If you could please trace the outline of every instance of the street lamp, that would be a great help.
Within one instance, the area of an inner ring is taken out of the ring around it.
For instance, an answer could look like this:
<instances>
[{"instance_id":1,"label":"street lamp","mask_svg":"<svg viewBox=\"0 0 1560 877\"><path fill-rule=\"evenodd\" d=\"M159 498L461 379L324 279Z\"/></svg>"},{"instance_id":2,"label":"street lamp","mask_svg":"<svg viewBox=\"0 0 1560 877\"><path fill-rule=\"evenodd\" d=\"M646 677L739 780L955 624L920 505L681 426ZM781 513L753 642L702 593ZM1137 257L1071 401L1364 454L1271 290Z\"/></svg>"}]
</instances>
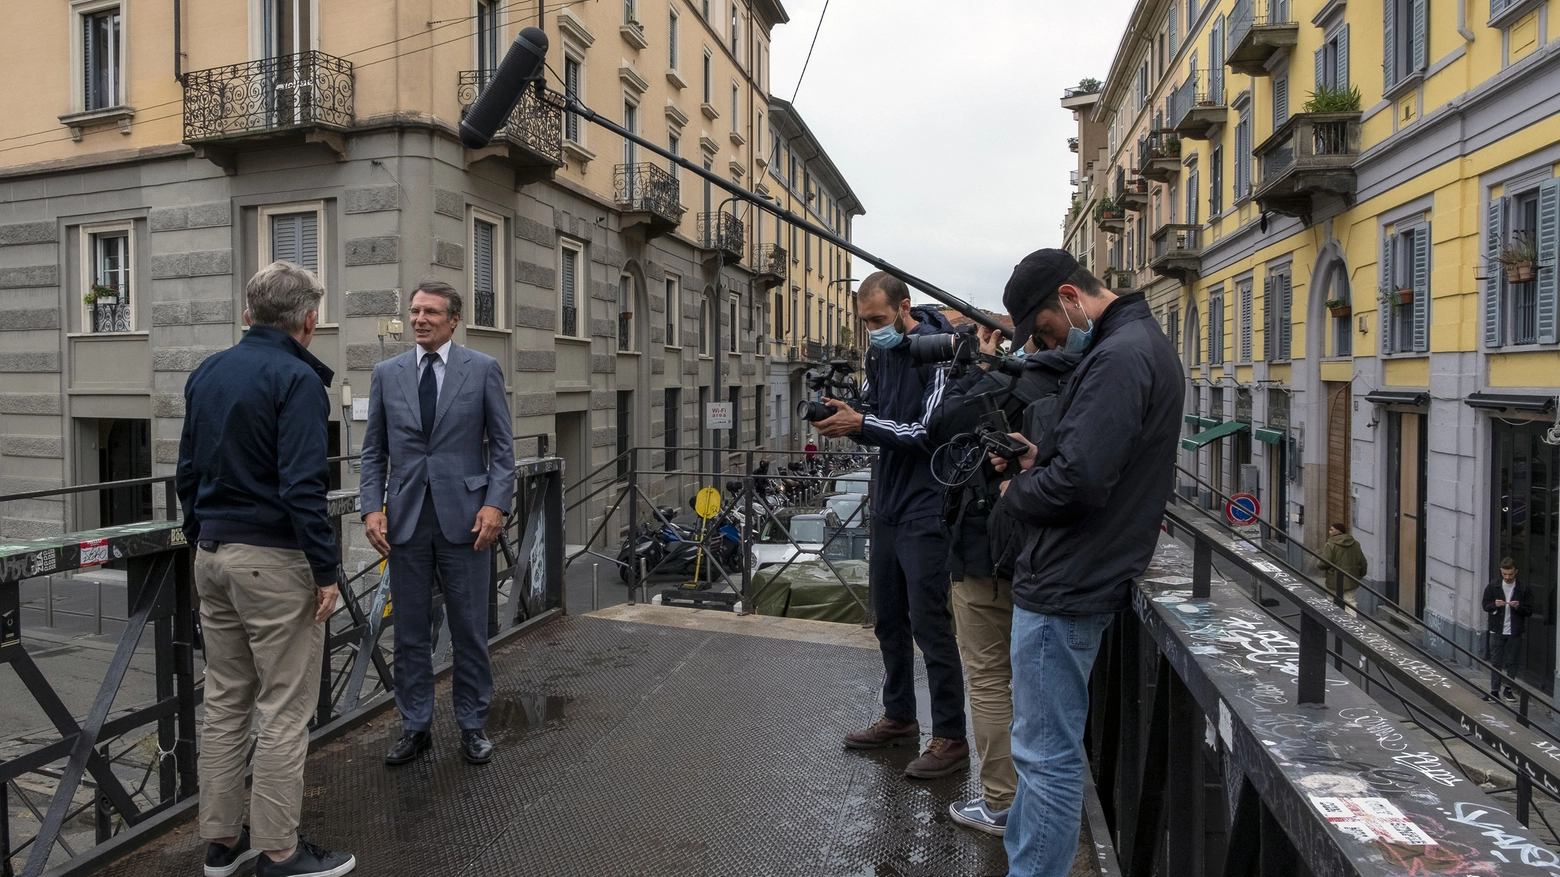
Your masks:
<instances>
[{"instance_id":1,"label":"street lamp","mask_svg":"<svg viewBox=\"0 0 1560 877\"><path fill-rule=\"evenodd\" d=\"M343 455L350 457L352 452L351 426L354 402L352 388L349 381L344 378L342 383L340 392L343 420L344 444ZM346 460L346 469L349 473L359 471L359 466L357 462L350 460Z\"/></svg>"}]
</instances>

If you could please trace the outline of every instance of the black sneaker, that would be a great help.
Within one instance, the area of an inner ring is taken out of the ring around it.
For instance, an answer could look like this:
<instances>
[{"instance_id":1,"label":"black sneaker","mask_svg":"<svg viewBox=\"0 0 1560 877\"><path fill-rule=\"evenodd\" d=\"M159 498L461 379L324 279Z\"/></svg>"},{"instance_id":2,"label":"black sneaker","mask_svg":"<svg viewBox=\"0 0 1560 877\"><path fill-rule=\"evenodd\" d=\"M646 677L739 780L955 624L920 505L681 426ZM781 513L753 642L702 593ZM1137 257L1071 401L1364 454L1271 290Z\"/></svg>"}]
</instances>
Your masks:
<instances>
[{"instance_id":1,"label":"black sneaker","mask_svg":"<svg viewBox=\"0 0 1560 877\"><path fill-rule=\"evenodd\" d=\"M231 877L247 862L260 855L260 851L251 849L249 827L243 826L238 842L231 847L214 842L208 844L204 868L204 877Z\"/></svg>"},{"instance_id":2,"label":"black sneaker","mask_svg":"<svg viewBox=\"0 0 1560 877\"><path fill-rule=\"evenodd\" d=\"M294 854L284 861L276 862L265 856L261 857L256 868L256 877L341 877L354 869L356 864L355 856L349 853L328 851L300 837Z\"/></svg>"}]
</instances>

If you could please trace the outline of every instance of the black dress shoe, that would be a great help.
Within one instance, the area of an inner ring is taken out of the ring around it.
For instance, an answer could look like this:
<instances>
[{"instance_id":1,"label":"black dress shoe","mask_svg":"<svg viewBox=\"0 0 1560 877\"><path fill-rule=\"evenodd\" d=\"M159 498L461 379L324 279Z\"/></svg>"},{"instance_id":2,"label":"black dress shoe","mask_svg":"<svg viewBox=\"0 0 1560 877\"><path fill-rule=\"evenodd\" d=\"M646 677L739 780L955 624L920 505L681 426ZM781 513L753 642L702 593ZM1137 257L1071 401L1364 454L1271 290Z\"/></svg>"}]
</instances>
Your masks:
<instances>
[{"instance_id":1,"label":"black dress shoe","mask_svg":"<svg viewBox=\"0 0 1560 877\"><path fill-rule=\"evenodd\" d=\"M462 756L470 764L485 764L491 760L494 747L483 729L467 729L462 731Z\"/></svg>"},{"instance_id":2,"label":"black dress shoe","mask_svg":"<svg viewBox=\"0 0 1560 877\"><path fill-rule=\"evenodd\" d=\"M385 755L385 763L389 765L398 765L408 763L416 759L424 752L431 748L432 739L429 731L410 731L403 733L401 740Z\"/></svg>"}]
</instances>

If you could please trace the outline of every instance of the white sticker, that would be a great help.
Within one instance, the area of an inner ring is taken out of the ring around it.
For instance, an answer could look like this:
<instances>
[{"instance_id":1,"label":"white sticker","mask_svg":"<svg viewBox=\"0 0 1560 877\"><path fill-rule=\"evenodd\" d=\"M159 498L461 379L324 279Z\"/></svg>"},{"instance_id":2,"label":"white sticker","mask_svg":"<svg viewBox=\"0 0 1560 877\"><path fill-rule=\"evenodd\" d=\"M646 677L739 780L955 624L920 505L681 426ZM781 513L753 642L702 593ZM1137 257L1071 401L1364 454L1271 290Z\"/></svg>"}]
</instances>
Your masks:
<instances>
[{"instance_id":1,"label":"white sticker","mask_svg":"<svg viewBox=\"0 0 1560 877\"><path fill-rule=\"evenodd\" d=\"M1170 585L1185 585L1194 584L1193 579L1179 576L1164 576L1146 580L1148 583Z\"/></svg>"},{"instance_id":2,"label":"white sticker","mask_svg":"<svg viewBox=\"0 0 1560 877\"><path fill-rule=\"evenodd\" d=\"M110 560L108 539L96 539L79 543L80 557L79 564L82 568L104 564Z\"/></svg>"},{"instance_id":3,"label":"white sticker","mask_svg":"<svg viewBox=\"0 0 1560 877\"><path fill-rule=\"evenodd\" d=\"M1219 700L1219 733L1220 739L1224 741L1226 748L1232 747L1232 721L1228 706L1224 701Z\"/></svg>"},{"instance_id":4,"label":"white sticker","mask_svg":"<svg viewBox=\"0 0 1560 877\"><path fill-rule=\"evenodd\" d=\"M1201 611L1199 606L1189 603L1184 602L1176 605L1176 608L1180 611L1187 614L1196 614Z\"/></svg>"},{"instance_id":5,"label":"white sticker","mask_svg":"<svg viewBox=\"0 0 1560 877\"><path fill-rule=\"evenodd\" d=\"M1378 797L1339 797L1310 795L1310 799L1318 811L1335 827L1361 842L1383 841L1400 845L1419 846L1431 846L1439 844L1389 801Z\"/></svg>"}]
</instances>

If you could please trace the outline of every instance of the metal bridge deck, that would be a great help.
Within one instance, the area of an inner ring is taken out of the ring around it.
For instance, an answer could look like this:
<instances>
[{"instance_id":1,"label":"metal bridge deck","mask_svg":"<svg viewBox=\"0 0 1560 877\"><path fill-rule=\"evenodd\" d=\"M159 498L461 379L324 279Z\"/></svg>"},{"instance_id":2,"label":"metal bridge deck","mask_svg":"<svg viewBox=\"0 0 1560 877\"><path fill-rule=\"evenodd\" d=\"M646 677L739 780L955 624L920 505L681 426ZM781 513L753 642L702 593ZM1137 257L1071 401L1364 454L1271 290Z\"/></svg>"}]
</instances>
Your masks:
<instances>
[{"instance_id":1,"label":"metal bridge deck","mask_svg":"<svg viewBox=\"0 0 1560 877\"><path fill-rule=\"evenodd\" d=\"M843 751L841 734L876 717L881 664L871 633L849 626L651 607L621 608L594 616L568 617L546 625L494 652L495 694L489 729L499 750L493 764L471 767L459 759L446 679L441 682L432 757L396 770L383 766L382 757L400 731L393 710L310 754L303 828L313 840L357 853L358 873L376 875L854 875L1004 874L1001 842L960 828L946 817L947 803L979 788L972 775L925 783L906 780L900 772L914 753L908 748L863 754ZM197 873L203 848L190 819L98 873L120 877Z\"/></svg>"}]
</instances>

